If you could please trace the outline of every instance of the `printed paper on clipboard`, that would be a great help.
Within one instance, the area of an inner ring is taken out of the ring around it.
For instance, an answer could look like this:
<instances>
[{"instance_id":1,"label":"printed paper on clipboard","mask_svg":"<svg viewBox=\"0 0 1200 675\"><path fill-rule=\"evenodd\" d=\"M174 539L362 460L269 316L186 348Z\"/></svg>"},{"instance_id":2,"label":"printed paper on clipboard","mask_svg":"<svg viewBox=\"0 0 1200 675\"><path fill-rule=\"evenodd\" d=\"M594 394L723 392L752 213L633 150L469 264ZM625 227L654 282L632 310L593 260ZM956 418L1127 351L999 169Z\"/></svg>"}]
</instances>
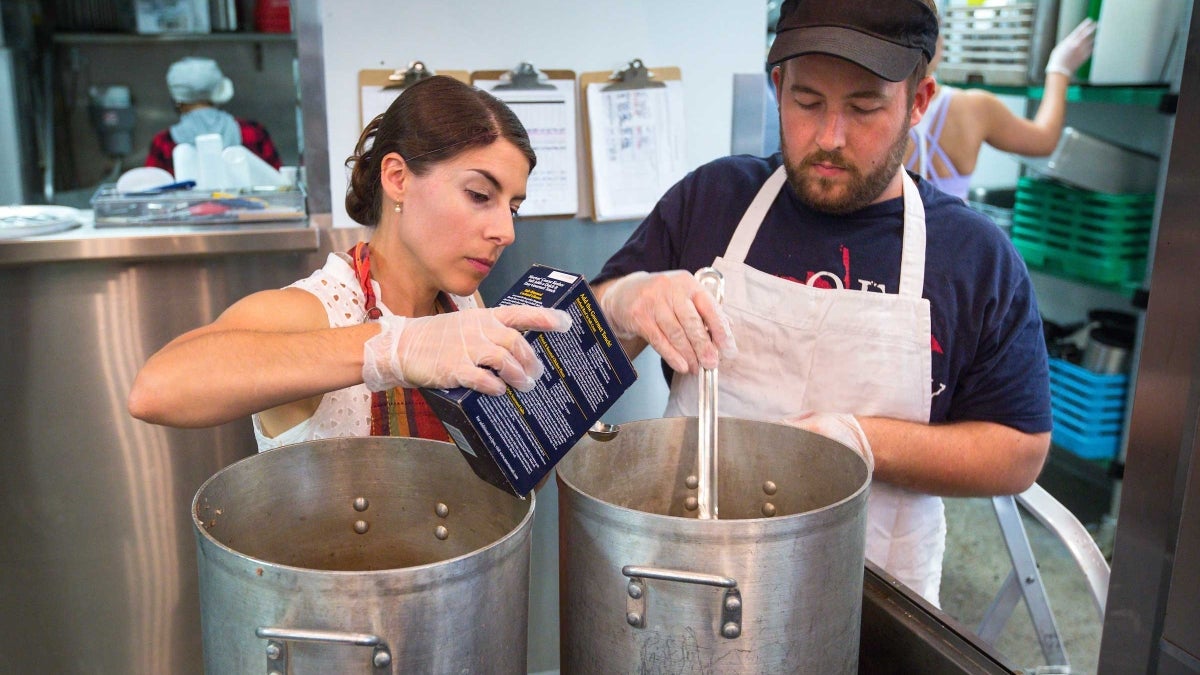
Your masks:
<instances>
[{"instance_id":1,"label":"printed paper on clipboard","mask_svg":"<svg viewBox=\"0 0 1200 675\"><path fill-rule=\"evenodd\" d=\"M522 63L511 71L481 71L472 73L472 84L505 102L521 121L527 132L538 163L528 179L525 200L519 210L520 216L575 215L578 210L578 176L575 72L567 70L536 71L529 63Z\"/></svg>"},{"instance_id":2,"label":"printed paper on clipboard","mask_svg":"<svg viewBox=\"0 0 1200 675\"><path fill-rule=\"evenodd\" d=\"M595 220L608 220L640 218L648 214L662 195L687 172L682 84L677 75L679 69L656 69L648 71L635 59L629 69L612 77L609 82L589 82L586 87L586 95ZM666 79L673 70L675 79Z\"/></svg>"}]
</instances>

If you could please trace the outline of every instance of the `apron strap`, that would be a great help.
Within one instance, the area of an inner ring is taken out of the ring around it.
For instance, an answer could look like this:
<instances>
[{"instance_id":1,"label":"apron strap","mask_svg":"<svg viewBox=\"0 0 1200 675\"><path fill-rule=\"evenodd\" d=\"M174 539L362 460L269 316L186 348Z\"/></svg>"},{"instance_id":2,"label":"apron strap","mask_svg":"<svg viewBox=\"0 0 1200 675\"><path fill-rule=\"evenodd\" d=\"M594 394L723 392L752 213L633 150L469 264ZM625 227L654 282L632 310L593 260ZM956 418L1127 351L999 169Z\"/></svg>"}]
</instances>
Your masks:
<instances>
[{"instance_id":1,"label":"apron strap","mask_svg":"<svg viewBox=\"0 0 1200 675\"><path fill-rule=\"evenodd\" d=\"M760 226L786 180L786 174L785 167L781 164L771 176L767 179L742 217L729 244L723 257L734 262L743 263Z\"/></svg>"},{"instance_id":2,"label":"apron strap","mask_svg":"<svg viewBox=\"0 0 1200 675\"><path fill-rule=\"evenodd\" d=\"M921 298L923 293L924 265L926 246L925 213L916 185L906 171L901 170L903 189L904 212L900 270L900 285L897 293L903 296ZM766 215L786 181L785 167L781 164L764 183L743 215L727 248L723 257L731 262L744 263L748 252Z\"/></svg>"},{"instance_id":3,"label":"apron strap","mask_svg":"<svg viewBox=\"0 0 1200 675\"><path fill-rule=\"evenodd\" d=\"M371 392L371 436L394 436L421 438L450 442L449 434L429 405L416 389L395 388L390 390ZM352 265L364 295L364 307L367 321L379 319L382 315L370 276L369 248L366 242L359 242L348 252L352 260ZM457 311L457 306L447 293L439 292L435 302L440 313Z\"/></svg>"},{"instance_id":4,"label":"apron strap","mask_svg":"<svg viewBox=\"0 0 1200 675\"><path fill-rule=\"evenodd\" d=\"M925 213L918 189L906 170L901 169L903 187L904 221L898 295L916 298L922 298L925 266L926 240L926 230Z\"/></svg>"}]
</instances>

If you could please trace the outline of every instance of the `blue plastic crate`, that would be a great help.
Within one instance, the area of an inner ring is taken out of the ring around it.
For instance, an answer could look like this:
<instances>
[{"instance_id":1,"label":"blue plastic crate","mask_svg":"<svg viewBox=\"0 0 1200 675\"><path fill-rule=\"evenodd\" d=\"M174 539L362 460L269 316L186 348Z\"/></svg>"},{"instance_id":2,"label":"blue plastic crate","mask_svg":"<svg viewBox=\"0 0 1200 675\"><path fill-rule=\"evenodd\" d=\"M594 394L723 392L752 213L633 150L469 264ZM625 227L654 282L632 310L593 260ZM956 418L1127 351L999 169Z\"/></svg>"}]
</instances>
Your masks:
<instances>
[{"instance_id":1,"label":"blue plastic crate","mask_svg":"<svg viewBox=\"0 0 1200 675\"><path fill-rule=\"evenodd\" d=\"M1050 359L1051 404L1053 420L1052 442L1084 459L1100 459L1113 458L1118 451L1123 428L1129 376L1123 374L1105 375L1096 373L1060 359Z\"/></svg>"}]
</instances>

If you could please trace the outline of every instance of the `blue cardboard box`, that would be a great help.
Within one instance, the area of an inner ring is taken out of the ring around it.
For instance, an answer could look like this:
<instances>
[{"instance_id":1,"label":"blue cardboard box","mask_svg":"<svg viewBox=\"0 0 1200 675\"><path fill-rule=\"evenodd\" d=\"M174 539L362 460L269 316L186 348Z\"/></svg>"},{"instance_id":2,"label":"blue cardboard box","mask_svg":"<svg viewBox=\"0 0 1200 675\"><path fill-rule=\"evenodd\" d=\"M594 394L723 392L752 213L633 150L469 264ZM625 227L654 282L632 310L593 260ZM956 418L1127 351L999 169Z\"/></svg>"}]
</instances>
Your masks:
<instances>
[{"instance_id":1,"label":"blue cardboard box","mask_svg":"<svg viewBox=\"0 0 1200 675\"><path fill-rule=\"evenodd\" d=\"M565 333L527 331L525 337L545 366L545 372L533 390L523 393L510 388L501 396L489 396L467 388L421 389L423 395L477 475L496 486L524 498L637 378L636 369L609 327L588 284L582 276L535 264L505 294L497 305L533 305L564 310L573 317L572 328Z\"/></svg>"}]
</instances>

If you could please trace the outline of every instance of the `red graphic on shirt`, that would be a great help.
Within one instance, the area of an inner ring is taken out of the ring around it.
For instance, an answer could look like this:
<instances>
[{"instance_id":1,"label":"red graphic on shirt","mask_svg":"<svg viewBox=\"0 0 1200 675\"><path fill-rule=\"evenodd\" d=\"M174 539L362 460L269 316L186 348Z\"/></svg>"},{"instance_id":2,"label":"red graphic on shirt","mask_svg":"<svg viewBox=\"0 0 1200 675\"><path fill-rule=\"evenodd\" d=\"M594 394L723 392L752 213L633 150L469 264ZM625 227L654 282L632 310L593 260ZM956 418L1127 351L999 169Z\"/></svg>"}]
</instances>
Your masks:
<instances>
[{"instance_id":1,"label":"red graphic on shirt","mask_svg":"<svg viewBox=\"0 0 1200 675\"><path fill-rule=\"evenodd\" d=\"M936 338L931 333L931 349L933 353L940 354L945 354L940 344Z\"/></svg>"}]
</instances>

